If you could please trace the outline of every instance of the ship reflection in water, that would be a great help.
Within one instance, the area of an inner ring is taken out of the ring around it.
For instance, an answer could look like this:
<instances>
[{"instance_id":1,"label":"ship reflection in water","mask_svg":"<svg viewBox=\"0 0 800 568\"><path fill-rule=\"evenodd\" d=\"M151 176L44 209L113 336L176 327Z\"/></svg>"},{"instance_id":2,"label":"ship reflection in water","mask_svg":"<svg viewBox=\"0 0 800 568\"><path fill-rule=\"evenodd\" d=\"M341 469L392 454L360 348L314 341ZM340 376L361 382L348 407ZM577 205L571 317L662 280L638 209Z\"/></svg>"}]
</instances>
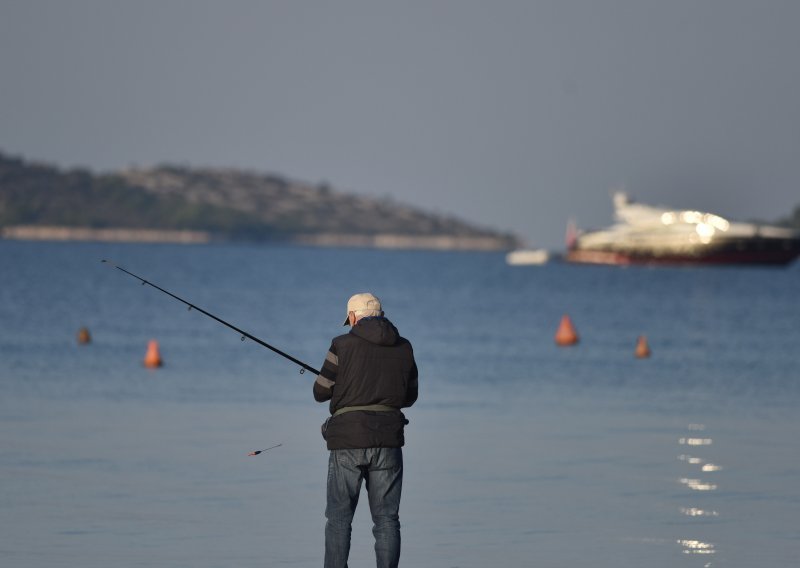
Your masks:
<instances>
[{"instance_id":1,"label":"ship reflection in water","mask_svg":"<svg viewBox=\"0 0 800 568\"><path fill-rule=\"evenodd\" d=\"M579 232L573 228L568 231L566 261L580 263L622 265L637 264L744 264L787 265L800 255L800 234L788 228L729 221L715 214L689 210L674 210L635 203L625 193L619 192L614 195L615 218L616 223L607 229Z\"/></svg>"},{"instance_id":2,"label":"ship reflection in water","mask_svg":"<svg viewBox=\"0 0 800 568\"><path fill-rule=\"evenodd\" d=\"M688 427L689 435L679 438L678 443L682 450L687 450L693 453L680 453L677 459L686 464L686 468L689 473L687 477L681 477L678 481L685 488L690 491L694 501L704 500L701 494L716 491L719 486L713 478L694 477L699 474L712 474L723 469L718 465L713 463L702 455L694 452L707 448L713 444L713 439L704 435L707 426L700 424L690 424ZM717 552L716 545L703 539L686 537L678 539L677 544L681 547L683 554L710 556ZM693 520L689 526L699 521L707 521L719 517L719 513L710 507L696 502L689 506L680 507L680 514ZM704 568L711 568L713 564L709 561L703 564Z\"/></svg>"}]
</instances>

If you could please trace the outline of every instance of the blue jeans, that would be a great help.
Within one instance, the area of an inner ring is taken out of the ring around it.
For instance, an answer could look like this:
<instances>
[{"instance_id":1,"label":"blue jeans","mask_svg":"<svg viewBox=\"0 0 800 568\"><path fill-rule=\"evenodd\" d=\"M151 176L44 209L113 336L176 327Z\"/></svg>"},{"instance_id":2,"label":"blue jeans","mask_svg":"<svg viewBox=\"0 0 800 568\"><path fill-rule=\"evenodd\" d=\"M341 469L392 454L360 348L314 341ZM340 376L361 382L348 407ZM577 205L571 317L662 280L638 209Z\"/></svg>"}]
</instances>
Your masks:
<instances>
[{"instance_id":1,"label":"blue jeans","mask_svg":"<svg viewBox=\"0 0 800 568\"><path fill-rule=\"evenodd\" d=\"M343 449L330 451L327 485L327 497L325 539L325 568L346 568L350 547L351 525L358 501L362 480L366 483L373 527L377 568L396 568L399 562L401 538L398 513L402 489L403 461L402 448L368 448L364 449Z\"/></svg>"}]
</instances>

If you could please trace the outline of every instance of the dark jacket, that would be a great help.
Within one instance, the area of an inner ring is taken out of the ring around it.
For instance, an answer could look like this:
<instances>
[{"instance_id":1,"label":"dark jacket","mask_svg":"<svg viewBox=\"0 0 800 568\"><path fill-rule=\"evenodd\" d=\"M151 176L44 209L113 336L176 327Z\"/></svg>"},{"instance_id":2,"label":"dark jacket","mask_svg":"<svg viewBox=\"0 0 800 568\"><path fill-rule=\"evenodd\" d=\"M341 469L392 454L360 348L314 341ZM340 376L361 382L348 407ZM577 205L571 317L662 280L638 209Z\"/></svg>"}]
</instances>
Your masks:
<instances>
[{"instance_id":1,"label":"dark jacket","mask_svg":"<svg viewBox=\"0 0 800 568\"><path fill-rule=\"evenodd\" d=\"M397 409L393 411L353 411L334 416L327 421L324 435L329 449L349 449L379 447L402 447L404 443L404 426L408 421L399 409L411 406L418 397L418 372L411 343L400 336L394 325L384 317L369 317L359 320L349 333L334 338L320 373L313 386L314 398L320 402L330 400L331 415L341 408L379 404Z\"/></svg>"}]
</instances>

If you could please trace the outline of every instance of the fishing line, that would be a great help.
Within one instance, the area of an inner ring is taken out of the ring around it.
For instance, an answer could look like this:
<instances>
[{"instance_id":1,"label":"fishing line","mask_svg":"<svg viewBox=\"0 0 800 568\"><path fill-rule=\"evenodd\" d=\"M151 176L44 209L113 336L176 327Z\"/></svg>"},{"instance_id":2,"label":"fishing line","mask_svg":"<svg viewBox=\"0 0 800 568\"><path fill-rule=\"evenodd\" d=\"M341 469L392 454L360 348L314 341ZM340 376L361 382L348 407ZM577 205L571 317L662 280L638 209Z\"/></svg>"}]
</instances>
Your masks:
<instances>
[{"instance_id":1,"label":"fishing line","mask_svg":"<svg viewBox=\"0 0 800 568\"><path fill-rule=\"evenodd\" d=\"M143 278L108 260L100 261L109 265L141 281L143 285L148 285L187 305L190 311L193 309L209 317L235 331L240 334L242 342L247 337L260 345L293 362L301 367L300 374L304 373L306 370L316 375L320 374L318 370L299 360L245 331L206 311L174 294Z\"/></svg>"}]
</instances>

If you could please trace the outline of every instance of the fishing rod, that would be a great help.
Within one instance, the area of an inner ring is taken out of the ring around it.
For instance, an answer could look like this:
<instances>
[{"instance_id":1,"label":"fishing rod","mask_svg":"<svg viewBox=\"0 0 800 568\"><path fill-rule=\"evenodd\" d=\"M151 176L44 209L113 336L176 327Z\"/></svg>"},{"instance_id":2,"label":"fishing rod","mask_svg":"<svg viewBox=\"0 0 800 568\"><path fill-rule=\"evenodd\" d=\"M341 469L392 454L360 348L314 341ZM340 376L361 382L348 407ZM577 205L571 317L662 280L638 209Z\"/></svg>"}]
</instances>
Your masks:
<instances>
[{"instance_id":1,"label":"fishing rod","mask_svg":"<svg viewBox=\"0 0 800 568\"><path fill-rule=\"evenodd\" d=\"M282 351L247 332L229 323L214 315L145 279L108 260L100 261L109 265L141 281L143 285L148 285L187 305L190 312L193 309L209 317L235 331L241 335L241 340L243 341L248 338L289 360L301 367L300 374L304 373L306 370L316 375L320 374L318 370Z\"/></svg>"},{"instance_id":2,"label":"fishing rod","mask_svg":"<svg viewBox=\"0 0 800 568\"><path fill-rule=\"evenodd\" d=\"M248 454L248 456L256 456L266 451L282 446L282 443L280 443L267 448L266 449L253 451Z\"/></svg>"}]
</instances>

